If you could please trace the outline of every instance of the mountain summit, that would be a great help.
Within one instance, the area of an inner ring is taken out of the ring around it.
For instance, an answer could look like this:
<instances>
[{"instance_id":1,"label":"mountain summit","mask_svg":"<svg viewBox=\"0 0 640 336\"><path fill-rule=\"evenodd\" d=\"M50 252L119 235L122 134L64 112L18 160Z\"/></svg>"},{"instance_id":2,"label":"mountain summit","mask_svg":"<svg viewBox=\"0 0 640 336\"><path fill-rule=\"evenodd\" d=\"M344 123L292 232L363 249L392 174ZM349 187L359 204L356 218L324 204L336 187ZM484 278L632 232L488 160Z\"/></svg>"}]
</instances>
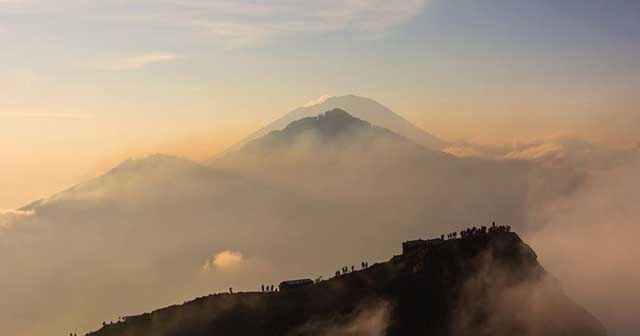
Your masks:
<instances>
[{"instance_id":1,"label":"mountain summit","mask_svg":"<svg viewBox=\"0 0 640 336\"><path fill-rule=\"evenodd\" d=\"M374 125L388 129L391 131L406 137L417 143L429 148L440 150L445 146L445 142L412 124L408 121L385 106L372 99L353 95L347 95L336 97L324 97L318 100L316 104L310 104L297 108L271 123L255 132L251 134L238 144L228 150L231 151L238 149L247 143L263 136L273 131L283 129L292 122L301 119L315 116L334 109L339 109L346 111L353 116L360 119L365 120Z\"/></svg>"},{"instance_id":2,"label":"mountain summit","mask_svg":"<svg viewBox=\"0 0 640 336\"><path fill-rule=\"evenodd\" d=\"M385 138L392 138L395 140L410 142L398 135L386 129L372 125L368 122L352 116L344 110L336 108L325 112L319 115L311 117L306 117L289 123L284 129L273 131L264 136L249 142L241 149L244 151L250 151L258 149L274 149L288 146L311 145L315 144L318 145L336 144L346 146L365 143L376 139Z\"/></svg>"}]
</instances>

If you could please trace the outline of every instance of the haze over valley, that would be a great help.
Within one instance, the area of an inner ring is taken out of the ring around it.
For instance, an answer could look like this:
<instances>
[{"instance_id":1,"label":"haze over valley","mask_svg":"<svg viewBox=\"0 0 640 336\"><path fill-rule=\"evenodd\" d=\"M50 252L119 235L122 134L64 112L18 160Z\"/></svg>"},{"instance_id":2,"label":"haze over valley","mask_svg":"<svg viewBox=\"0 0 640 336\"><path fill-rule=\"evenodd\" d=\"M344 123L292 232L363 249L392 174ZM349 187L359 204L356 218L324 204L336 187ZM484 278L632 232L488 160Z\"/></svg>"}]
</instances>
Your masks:
<instances>
[{"instance_id":1,"label":"haze over valley","mask_svg":"<svg viewBox=\"0 0 640 336\"><path fill-rule=\"evenodd\" d=\"M586 335L635 336L639 328L640 287L639 249L640 191L640 2L585 0L542 1L352 0L289 1L165 0L150 1L0 0L0 277L0 335L23 336L66 335L124 336L163 335L361 335L524 336Z\"/></svg>"},{"instance_id":2,"label":"haze over valley","mask_svg":"<svg viewBox=\"0 0 640 336\"><path fill-rule=\"evenodd\" d=\"M315 116L303 117L202 163L160 154L124 161L101 176L2 215L2 263L12 270L10 277L3 278L2 295L13 303L1 324L14 335L43 334L53 330L91 330L107 319L144 311L233 286L238 290L253 290L261 283L277 283L279 279L304 275L330 275L336 266L361 260L381 260L397 252L399 242L415 237L432 237L451 228L460 228L466 223L484 224L478 218L509 223L540 249L542 261L556 267L557 275L573 283L576 270L593 277L586 264L563 250L579 246L557 246L550 234L576 237L583 245L607 242L599 233L610 229L563 218L589 200L595 184L611 175L630 174L639 153L610 151L600 148L574 153L571 146L562 147L563 155L553 152L528 158L511 154L498 157L457 156L416 143L409 135L416 134L411 127L406 135L383 128L386 118L380 118L382 125L374 125L338 107L324 105L331 109ZM577 298L595 312L607 305L623 304L618 296L600 296L583 282L567 289L583 295ZM373 100L347 95L334 101L355 105ZM635 289L635 282L609 279L631 291ZM594 267L631 267L622 260L617 264L598 264ZM633 230L632 223L623 215L618 225ZM607 154L607 163L583 164ZM587 261L608 263L615 255ZM570 210L556 213L558 204ZM567 258L571 259L574 266L567 270ZM389 120L399 117L387 110ZM588 229L589 236L579 235L582 229ZM631 322L617 321L622 327ZM614 192L610 198L622 197ZM368 118L366 110L359 115Z\"/></svg>"}]
</instances>

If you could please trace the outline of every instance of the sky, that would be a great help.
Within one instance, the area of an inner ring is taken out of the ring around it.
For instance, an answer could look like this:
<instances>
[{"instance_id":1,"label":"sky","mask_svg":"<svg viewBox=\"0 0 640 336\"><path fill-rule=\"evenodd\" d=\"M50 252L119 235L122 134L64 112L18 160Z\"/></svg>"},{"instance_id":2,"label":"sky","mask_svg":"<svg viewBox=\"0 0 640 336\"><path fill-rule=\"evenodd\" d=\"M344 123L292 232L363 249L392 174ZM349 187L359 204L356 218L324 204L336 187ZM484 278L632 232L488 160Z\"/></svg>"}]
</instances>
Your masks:
<instances>
[{"instance_id":1,"label":"sky","mask_svg":"<svg viewBox=\"0 0 640 336\"><path fill-rule=\"evenodd\" d=\"M176 153L200 160L219 152L275 118L322 95L357 94L375 99L424 129L445 139L498 143L558 135L578 136L602 143L625 147L638 143L640 68L640 2L631 0L418 0L392 1L370 0L283 1L117 0L0 0L0 190L0 209L15 208L95 176L125 158L159 152Z\"/></svg>"}]
</instances>

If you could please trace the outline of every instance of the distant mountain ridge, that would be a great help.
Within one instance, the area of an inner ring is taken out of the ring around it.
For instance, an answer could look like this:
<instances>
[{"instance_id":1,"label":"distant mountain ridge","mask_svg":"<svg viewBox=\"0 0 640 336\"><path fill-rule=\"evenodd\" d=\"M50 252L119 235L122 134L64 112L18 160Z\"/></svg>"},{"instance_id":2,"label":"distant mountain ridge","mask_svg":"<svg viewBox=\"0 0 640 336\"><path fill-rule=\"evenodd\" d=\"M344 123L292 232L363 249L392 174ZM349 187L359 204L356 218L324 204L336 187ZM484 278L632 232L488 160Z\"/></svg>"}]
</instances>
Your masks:
<instances>
[{"instance_id":1,"label":"distant mountain ridge","mask_svg":"<svg viewBox=\"0 0 640 336\"><path fill-rule=\"evenodd\" d=\"M329 97L316 104L297 108L248 136L237 144L231 147L226 153L237 150L249 142L268 134L273 131L283 129L289 124L294 121L308 117L313 117L337 108L346 111L354 117L367 121L373 125L388 129L396 133L404 136L412 140L417 143L429 148L438 150L443 149L446 145L445 141L434 136L412 124L408 121L385 106L372 99L353 95L347 95L336 97Z\"/></svg>"}]
</instances>

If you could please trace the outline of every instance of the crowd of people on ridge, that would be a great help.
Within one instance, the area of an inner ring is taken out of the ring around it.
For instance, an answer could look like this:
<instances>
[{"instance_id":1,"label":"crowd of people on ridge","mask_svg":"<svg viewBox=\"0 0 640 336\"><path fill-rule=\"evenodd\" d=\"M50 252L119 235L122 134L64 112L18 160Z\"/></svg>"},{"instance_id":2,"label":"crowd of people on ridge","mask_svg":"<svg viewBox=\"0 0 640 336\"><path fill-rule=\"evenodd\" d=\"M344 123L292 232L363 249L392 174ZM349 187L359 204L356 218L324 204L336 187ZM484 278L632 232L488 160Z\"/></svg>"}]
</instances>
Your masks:
<instances>
[{"instance_id":1,"label":"crowd of people on ridge","mask_svg":"<svg viewBox=\"0 0 640 336\"><path fill-rule=\"evenodd\" d=\"M475 227L475 226L458 232L453 232L441 235L440 239L445 240L445 235L447 239L455 239L459 237L462 238L484 235L494 233L500 233L511 232L511 226L507 225L503 225L497 226L494 221L490 227L482 226L479 228Z\"/></svg>"}]
</instances>

